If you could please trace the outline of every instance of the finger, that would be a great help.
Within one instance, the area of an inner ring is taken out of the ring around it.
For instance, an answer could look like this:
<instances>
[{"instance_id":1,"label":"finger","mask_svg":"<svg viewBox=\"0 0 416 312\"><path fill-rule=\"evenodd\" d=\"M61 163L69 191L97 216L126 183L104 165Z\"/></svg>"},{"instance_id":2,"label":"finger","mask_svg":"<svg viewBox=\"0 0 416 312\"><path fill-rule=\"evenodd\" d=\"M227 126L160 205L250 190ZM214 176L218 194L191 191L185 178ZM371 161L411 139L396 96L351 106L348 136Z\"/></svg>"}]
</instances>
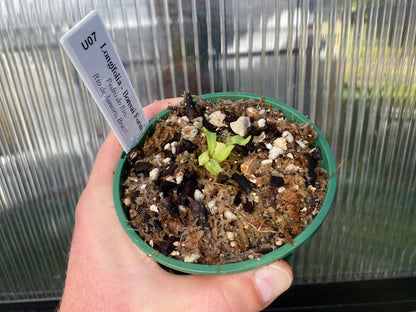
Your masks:
<instances>
[{"instance_id":1,"label":"finger","mask_svg":"<svg viewBox=\"0 0 416 312\"><path fill-rule=\"evenodd\" d=\"M105 194L112 194L112 183L114 175L114 171L123 149L113 131L110 131L106 139L100 148L95 161L94 165L87 187L92 187L98 191L101 191Z\"/></svg>"},{"instance_id":2,"label":"finger","mask_svg":"<svg viewBox=\"0 0 416 312\"><path fill-rule=\"evenodd\" d=\"M263 268L256 271L255 276L255 282L258 293L262 300L264 304L268 305L289 288L293 281L293 275L291 267L283 260L276 263L266 266Z\"/></svg>"},{"instance_id":3,"label":"finger","mask_svg":"<svg viewBox=\"0 0 416 312\"><path fill-rule=\"evenodd\" d=\"M164 109L168 108L167 107L172 105L178 103L183 100L183 98L177 97L178 98L173 98L162 100L156 101L149 105L144 107L144 111L146 115L146 116L149 120L155 115Z\"/></svg>"},{"instance_id":4,"label":"finger","mask_svg":"<svg viewBox=\"0 0 416 312\"><path fill-rule=\"evenodd\" d=\"M281 260L256 270L237 274L218 276L173 276L175 289L181 289L183 301L192 298L186 302L181 303L191 309L197 308L200 311L258 311L263 309L289 288L293 280L293 276L291 268L285 261Z\"/></svg>"}]
</instances>

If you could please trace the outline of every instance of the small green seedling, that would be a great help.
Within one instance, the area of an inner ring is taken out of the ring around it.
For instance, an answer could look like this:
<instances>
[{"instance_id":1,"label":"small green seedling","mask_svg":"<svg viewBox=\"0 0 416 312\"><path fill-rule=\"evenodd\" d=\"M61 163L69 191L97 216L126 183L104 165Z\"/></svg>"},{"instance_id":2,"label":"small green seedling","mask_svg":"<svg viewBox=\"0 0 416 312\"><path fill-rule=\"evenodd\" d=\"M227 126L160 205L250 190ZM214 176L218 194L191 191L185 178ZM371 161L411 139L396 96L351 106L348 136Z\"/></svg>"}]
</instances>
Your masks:
<instances>
[{"instance_id":1,"label":"small green seedling","mask_svg":"<svg viewBox=\"0 0 416 312\"><path fill-rule=\"evenodd\" d=\"M226 139L226 143L218 142L216 140L216 133L211 132L204 127L200 128L205 133L207 138L208 150L202 153L198 158L198 162L200 166L204 166L208 171L214 175L218 175L223 169L221 168L220 163L226 159L230 154L236 144L241 146L245 146L251 139L251 135L244 139L244 138L239 135L232 136Z\"/></svg>"}]
</instances>

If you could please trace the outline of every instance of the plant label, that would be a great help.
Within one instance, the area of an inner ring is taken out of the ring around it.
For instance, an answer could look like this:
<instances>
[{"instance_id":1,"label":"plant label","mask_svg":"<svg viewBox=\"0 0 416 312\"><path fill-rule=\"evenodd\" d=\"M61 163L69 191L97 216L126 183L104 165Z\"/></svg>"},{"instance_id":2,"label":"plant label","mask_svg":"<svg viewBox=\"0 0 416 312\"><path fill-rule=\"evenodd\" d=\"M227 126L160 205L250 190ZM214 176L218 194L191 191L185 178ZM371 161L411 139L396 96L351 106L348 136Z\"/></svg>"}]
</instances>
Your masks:
<instances>
[{"instance_id":1,"label":"plant label","mask_svg":"<svg viewBox=\"0 0 416 312\"><path fill-rule=\"evenodd\" d=\"M98 11L94 10L85 17L62 37L60 41L73 64L111 127L116 135L124 150L128 152L132 149L147 127L148 122L141 105L119 56L107 31Z\"/></svg>"}]
</instances>

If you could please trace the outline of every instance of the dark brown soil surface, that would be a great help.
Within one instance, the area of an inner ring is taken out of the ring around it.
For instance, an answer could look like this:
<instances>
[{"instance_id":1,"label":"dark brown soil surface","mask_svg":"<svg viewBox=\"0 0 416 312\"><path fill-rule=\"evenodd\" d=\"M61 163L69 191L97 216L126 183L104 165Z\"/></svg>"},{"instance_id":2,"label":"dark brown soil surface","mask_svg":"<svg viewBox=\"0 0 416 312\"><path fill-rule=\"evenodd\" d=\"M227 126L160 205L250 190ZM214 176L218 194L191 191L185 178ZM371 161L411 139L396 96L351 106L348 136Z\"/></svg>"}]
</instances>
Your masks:
<instances>
[{"instance_id":1,"label":"dark brown soil surface","mask_svg":"<svg viewBox=\"0 0 416 312\"><path fill-rule=\"evenodd\" d=\"M128 154L129 169L124 186L123 204L132 226L147 243L163 254L188 262L208 264L221 264L253 259L289 243L309 225L319 211L324 199L328 181L326 171L320 167L321 153L319 147L312 147L317 134L311 125L291 122L279 111L259 100L241 101L221 100L217 104L194 97L193 103L189 93L181 104L171 107L168 119L157 124L155 132L148 137L143 148L133 150ZM240 134L243 138L252 137L245 146L235 145L229 156L219 164L223 170L216 176L198 164L198 157L208 149L207 137L202 127L216 133L216 141L225 143L227 138Z\"/></svg>"}]
</instances>

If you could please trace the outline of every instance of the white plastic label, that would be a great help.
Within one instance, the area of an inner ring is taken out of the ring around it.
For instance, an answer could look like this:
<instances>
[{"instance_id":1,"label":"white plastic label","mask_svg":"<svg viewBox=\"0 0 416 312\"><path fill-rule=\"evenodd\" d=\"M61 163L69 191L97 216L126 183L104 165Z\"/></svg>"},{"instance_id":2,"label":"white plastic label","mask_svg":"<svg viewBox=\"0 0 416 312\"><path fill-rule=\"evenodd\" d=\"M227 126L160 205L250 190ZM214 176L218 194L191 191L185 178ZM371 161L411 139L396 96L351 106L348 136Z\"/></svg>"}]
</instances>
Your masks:
<instances>
[{"instance_id":1,"label":"white plastic label","mask_svg":"<svg viewBox=\"0 0 416 312\"><path fill-rule=\"evenodd\" d=\"M113 130L125 151L129 152L136 143L147 127L148 121L143 111L139 100L128 77L124 67L101 18L98 11L94 10L84 18L61 38L61 43L72 62Z\"/></svg>"}]
</instances>

